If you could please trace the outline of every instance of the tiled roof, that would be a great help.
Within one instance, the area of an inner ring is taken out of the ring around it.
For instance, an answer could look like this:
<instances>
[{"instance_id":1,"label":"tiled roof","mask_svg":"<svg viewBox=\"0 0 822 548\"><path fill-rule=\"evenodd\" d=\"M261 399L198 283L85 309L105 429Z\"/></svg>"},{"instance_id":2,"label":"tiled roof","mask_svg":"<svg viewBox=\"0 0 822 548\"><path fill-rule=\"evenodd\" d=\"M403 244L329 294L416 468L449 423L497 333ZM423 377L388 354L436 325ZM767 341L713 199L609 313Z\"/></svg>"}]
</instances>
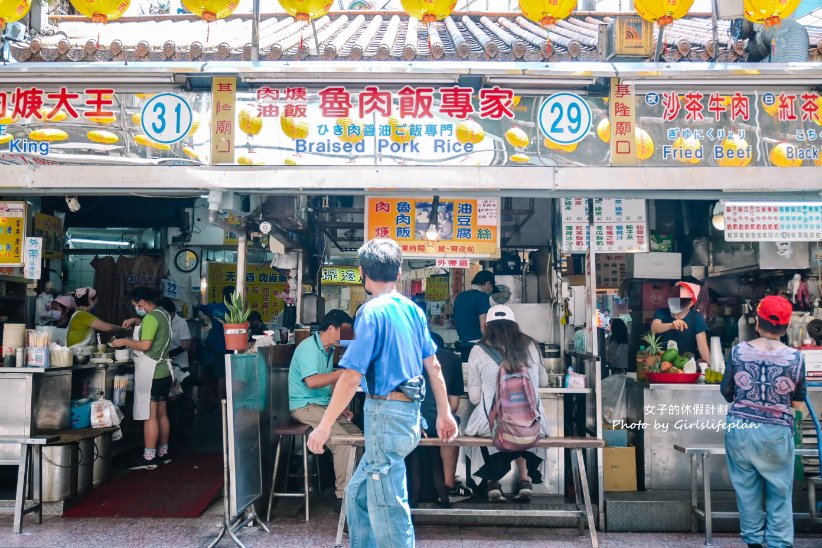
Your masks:
<instances>
[{"instance_id":1,"label":"tiled roof","mask_svg":"<svg viewBox=\"0 0 822 548\"><path fill-rule=\"evenodd\" d=\"M402 12L333 12L308 25L288 17L263 15L260 25L260 60L358 60L381 61L390 60L591 61L600 60L600 26L612 22L612 17L600 14L576 13L547 31L516 13L479 14L475 13L456 14L432 25L422 24ZM251 19L247 16L238 16L208 24L192 16L162 16L147 18L126 18L104 25L93 24L89 20L75 17L53 17L51 25L29 43L11 44L12 55L19 62L66 61L235 61L250 60ZM662 56L666 61L708 61L714 49L710 17L691 17L675 22L665 30L665 46ZM718 31L718 62L745 61L747 41L736 41L728 34L729 22L720 20ZM809 27L811 60L818 61L822 56L819 49L822 28Z\"/></svg>"}]
</instances>

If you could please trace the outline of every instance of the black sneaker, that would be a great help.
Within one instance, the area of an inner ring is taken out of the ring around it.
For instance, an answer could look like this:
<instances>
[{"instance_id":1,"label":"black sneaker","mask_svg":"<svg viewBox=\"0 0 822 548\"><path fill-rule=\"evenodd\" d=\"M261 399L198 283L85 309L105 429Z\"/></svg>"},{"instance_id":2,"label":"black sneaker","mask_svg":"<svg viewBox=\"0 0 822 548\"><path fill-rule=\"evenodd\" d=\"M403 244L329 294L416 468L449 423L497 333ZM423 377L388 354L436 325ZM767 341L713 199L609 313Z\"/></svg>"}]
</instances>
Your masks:
<instances>
[{"instance_id":1,"label":"black sneaker","mask_svg":"<svg viewBox=\"0 0 822 548\"><path fill-rule=\"evenodd\" d=\"M531 481L521 480L518 483L518 491L514 499L519 502L530 502L533 489Z\"/></svg>"},{"instance_id":2,"label":"black sneaker","mask_svg":"<svg viewBox=\"0 0 822 548\"><path fill-rule=\"evenodd\" d=\"M155 470L158 466L156 457L155 459L148 460L141 456L128 470Z\"/></svg>"},{"instance_id":3,"label":"black sneaker","mask_svg":"<svg viewBox=\"0 0 822 548\"><path fill-rule=\"evenodd\" d=\"M160 457L161 456L156 457L160 464L165 465L169 464L173 461L172 460L170 453L167 452L164 456Z\"/></svg>"},{"instance_id":4,"label":"black sneaker","mask_svg":"<svg viewBox=\"0 0 822 548\"><path fill-rule=\"evenodd\" d=\"M496 503L501 503L507 501L503 493L499 482L493 481L488 481L488 498L489 502Z\"/></svg>"},{"instance_id":5,"label":"black sneaker","mask_svg":"<svg viewBox=\"0 0 822 548\"><path fill-rule=\"evenodd\" d=\"M469 499L473 495L473 491L469 488L460 484L458 484L453 487L446 487L448 490L448 495L451 502L460 502Z\"/></svg>"}]
</instances>

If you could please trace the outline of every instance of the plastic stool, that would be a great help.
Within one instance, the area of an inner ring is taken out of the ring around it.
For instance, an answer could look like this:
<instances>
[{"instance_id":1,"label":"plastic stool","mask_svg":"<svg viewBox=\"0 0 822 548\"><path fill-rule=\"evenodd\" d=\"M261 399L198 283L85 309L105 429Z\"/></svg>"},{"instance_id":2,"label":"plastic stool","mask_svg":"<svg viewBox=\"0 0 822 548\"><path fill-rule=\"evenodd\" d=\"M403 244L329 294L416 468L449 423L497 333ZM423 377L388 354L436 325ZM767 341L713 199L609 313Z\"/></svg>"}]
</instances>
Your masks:
<instances>
[{"instance_id":1,"label":"plastic stool","mask_svg":"<svg viewBox=\"0 0 822 548\"><path fill-rule=\"evenodd\" d=\"M309 521L310 517L309 508L309 482L307 438L313 428L307 425L293 421L273 429L272 434L277 437L277 442L272 477L272 483L267 512L266 521L270 520L274 497L304 497L305 511L305 520ZM303 492L287 492L288 487L289 469L294 443L294 438L299 436L302 440ZM289 444L286 459L286 476L284 492L276 492L276 485L280 458L284 437L288 437ZM318 491L321 491L320 479L319 460L316 458Z\"/></svg>"}]
</instances>

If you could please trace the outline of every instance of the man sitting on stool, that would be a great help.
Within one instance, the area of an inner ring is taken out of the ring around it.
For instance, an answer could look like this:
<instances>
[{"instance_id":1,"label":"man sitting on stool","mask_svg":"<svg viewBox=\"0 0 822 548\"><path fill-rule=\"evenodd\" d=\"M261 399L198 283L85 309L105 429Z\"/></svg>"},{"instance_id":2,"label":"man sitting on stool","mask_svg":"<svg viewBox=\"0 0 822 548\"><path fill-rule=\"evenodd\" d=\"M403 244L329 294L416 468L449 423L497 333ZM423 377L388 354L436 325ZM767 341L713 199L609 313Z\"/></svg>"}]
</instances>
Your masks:
<instances>
[{"instance_id":1,"label":"man sitting on stool","mask_svg":"<svg viewBox=\"0 0 822 548\"><path fill-rule=\"evenodd\" d=\"M341 310L332 310L325 315L319 331L300 343L295 350L289 369L289 407L293 418L297 421L315 428L320 422L331 398L332 386L342 374L343 370L333 371L333 359L335 347L340 344L340 332L344 325L350 330L353 320L347 313ZM345 490L347 446L333 445L329 447L332 451L335 474L335 488L338 512ZM361 435L362 431L350 422L351 418L351 411L345 410L332 427L332 435L354 434Z\"/></svg>"}]
</instances>

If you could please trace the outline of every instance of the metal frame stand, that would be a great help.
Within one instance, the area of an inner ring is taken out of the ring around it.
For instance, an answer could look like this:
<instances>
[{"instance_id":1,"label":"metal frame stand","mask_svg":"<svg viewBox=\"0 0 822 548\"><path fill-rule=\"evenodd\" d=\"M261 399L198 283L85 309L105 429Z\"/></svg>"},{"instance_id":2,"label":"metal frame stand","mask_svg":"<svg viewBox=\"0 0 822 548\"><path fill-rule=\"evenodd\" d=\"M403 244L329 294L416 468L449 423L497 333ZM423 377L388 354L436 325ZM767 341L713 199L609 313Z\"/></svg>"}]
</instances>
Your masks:
<instances>
[{"instance_id":1,"label":"metal frame stand","mask_svg":"<svg viewBox=\"0 0 822 548\"><path fill-rule=\"evenodd\" d=\"M244 514L232 521L230 514L229 489L230 476L229 471L228 440L227 409L227 400L221 400L222 422L224 469L224 492L223 497L224 507L223 518L218 535L208 548L214 548L227 533L236 545L242 548L246 548L236 535L239 530L247 525L255 523L268 533L270 533L270 531L255 512L253 505L251 505L245 510Z\"/></svg>"}]
</instances>

